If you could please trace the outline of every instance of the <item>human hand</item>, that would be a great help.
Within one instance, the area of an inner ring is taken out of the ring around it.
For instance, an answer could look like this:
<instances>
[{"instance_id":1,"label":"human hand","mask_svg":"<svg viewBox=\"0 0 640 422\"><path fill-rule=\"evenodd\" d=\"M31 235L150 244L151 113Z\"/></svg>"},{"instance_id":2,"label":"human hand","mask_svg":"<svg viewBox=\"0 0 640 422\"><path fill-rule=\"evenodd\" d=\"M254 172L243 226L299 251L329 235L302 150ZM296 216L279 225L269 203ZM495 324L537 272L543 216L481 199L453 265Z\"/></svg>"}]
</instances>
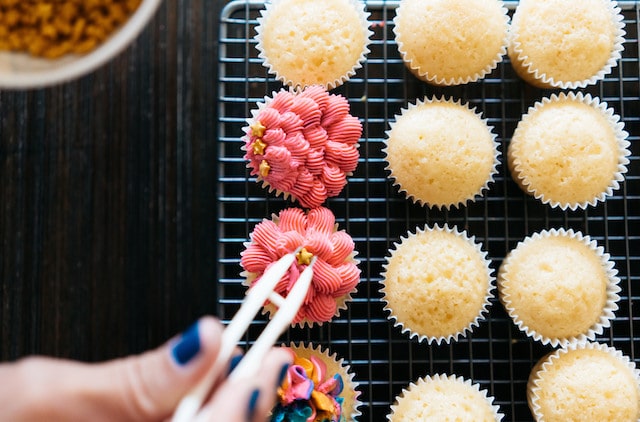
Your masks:
<instances>
[{"instance_id":1,"label":"human hand","mask_svg":"<svg viewBox=\"0 0 640 422\"><path fill-rule=\"evenodd\" d=\"M170 417L181 399L205 374L213 364L218 353L223 326L215 319L206 316L182 334L155 350L139 355L97 364L90 364L39 357L25 358L15 363L0 365L0 420L21 421L163 421ZM291 355L285 351L275 348L268 353L259 375L250 379L232 381L224 379L215 386L213 393L202 409L204 420L232 422L254 422L266 420L266 416L275 403L276 389L291 362ZM239 352L231 361L231 366L238 363L241 356Z\"/></svg>"}]
</instances>

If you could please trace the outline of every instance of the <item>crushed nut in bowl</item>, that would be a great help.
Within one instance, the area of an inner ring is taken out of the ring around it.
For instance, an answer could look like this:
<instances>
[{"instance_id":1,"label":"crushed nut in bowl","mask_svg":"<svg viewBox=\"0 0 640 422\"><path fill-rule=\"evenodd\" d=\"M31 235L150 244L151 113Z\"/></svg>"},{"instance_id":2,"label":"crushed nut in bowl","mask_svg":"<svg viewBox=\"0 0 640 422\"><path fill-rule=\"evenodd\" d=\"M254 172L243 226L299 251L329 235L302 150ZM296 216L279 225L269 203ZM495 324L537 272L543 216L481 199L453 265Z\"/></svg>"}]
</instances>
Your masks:
<instances>
[{"instance_id":1,"label":"crushed nut in bowl","mask_svg":"<svg viewBox=\"0 0 640 422\"><path fill-rule=\"evenodd\" d=\"M0 89L19 89L43 87L74 79L92 71L112 58L128 46L148 23L162 0L68 0L64 1L38 0L1 0L0 5Z\"/></svg>"}]
</instances>

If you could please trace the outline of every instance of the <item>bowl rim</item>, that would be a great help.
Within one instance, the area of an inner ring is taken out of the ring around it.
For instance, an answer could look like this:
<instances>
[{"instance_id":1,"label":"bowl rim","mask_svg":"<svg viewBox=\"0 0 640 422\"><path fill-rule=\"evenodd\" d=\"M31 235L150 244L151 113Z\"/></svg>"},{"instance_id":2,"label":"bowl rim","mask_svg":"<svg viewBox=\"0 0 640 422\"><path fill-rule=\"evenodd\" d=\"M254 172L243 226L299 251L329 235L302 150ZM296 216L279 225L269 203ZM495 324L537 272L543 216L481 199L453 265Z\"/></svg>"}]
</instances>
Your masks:
<instances>
[{"instance_id":1,"label":"bowl rim","mask_svg":"<svg viewBox=\"0 0 640 422\"><path fill-rule=\"evenodd\" d=\"M143 0L138 8L122 27L118 29L104 42L91 52L58 67L48 69L44 68L31 72L6 72L0 69L0 89L28 89L41 88L76 79L89 73L98 68L113 58L131 44L152 18L163 0ZM6 51L6 55L23 55L27 53L14 53Z\"/></svg>"}]
</instances>

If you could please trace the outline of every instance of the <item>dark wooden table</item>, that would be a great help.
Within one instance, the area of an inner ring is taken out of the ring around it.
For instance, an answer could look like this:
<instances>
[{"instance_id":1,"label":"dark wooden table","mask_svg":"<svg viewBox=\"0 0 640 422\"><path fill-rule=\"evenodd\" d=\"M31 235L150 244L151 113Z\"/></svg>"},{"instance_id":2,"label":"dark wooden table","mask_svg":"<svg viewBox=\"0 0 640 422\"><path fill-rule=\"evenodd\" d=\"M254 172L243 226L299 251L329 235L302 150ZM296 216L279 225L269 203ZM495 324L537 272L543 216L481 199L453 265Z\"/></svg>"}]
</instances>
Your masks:
<instances>
[{"instance_id":1,"label":"dark wooden table","mask_svg":"<svg viewBox=\"0 0 640 422\"><path fill-rule=\"evenodd\" d=\"M0 360L11 360L33 353L92 361L116 357L156 346L203 314L215 311L215 170L216 56L219 8L223 2L199 0L167 0L160 8L155 18L133 45L109 64L82 79L46 89L29 91L0 91Z\"/></svg>"}]
</instances>

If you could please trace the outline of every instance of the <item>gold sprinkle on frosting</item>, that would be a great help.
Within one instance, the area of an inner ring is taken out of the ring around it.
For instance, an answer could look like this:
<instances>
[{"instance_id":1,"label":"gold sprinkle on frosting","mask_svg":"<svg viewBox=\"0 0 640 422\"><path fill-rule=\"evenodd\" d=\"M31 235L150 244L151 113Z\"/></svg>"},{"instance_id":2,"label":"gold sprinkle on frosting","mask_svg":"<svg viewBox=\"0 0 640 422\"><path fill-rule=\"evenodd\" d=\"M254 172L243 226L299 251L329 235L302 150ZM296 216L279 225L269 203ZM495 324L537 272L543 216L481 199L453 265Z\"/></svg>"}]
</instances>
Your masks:
<instances>
[{"instance_id":1,"label":"gold sprinkle on frosting","mask_svg":"<svg viewBox=\"0 0 640 422\"><path fill-rule=\"evenodd\" d=\"M268 175L270 171L270 166L266 160L262 160L262 161L259 167L259 174L263 177L269 176Z\"/></svg>"},{"instance_id":2,"label":"gold sprinkle on frosting","mask_svg":"<svg viewBox=\"0 0 640 422\"><path fill-rule=\"evenodd\" d=\"M252 130L252 135L257 137L260 138L264 135L266 128L264 125L262 125L260 121L257 121L250 125L251 132Z\"/></svg>"},{"instance_id":3,"label":"gold sprinkle on frosting","mask_svg":"<svg viewBox=\"0 0 640 422\"><path fill-rule=\"evenodd\" d=\"M296 256L297 260L298 265L310 265L312 259L314 255L303 247L300 251Z\"/></svg>"},{"instance_id":4,"label":"gold sprinkle on frosting","mask_svg":"<svg viewBox=\"0 0 640 422\"><path fill-rule=\"evenodd\" d=\"M259 138L253 143L252 147L253 149L253 153L257 155L263 155L264 151L267 146L267 144L262 141L263 140Z\"/></svg>"}]
</instances>

